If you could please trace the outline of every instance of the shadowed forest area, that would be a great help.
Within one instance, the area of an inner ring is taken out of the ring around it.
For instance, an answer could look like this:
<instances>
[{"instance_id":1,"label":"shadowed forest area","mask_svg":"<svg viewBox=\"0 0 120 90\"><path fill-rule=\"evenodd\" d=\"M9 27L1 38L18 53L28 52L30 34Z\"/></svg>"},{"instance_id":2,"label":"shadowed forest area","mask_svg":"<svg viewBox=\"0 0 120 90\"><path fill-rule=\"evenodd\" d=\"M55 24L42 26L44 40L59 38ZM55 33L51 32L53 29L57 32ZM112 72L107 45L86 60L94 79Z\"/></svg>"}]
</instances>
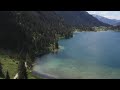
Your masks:
<instances>
[{"instance_id":1,"label":"shadowed forest area","mask_svg":"<svg viewBox=\"0 0 120 90\"><path fill-rule=\"evenodd\" d=\"M17 79L27 79L33 77L32 74L32 68L36 57L44 55L48 53L56 51L56 49L59 49L58 39L65 38L67 39L73 37L73 33L76 29L80 29L77 31L94 31L96 30L92 27L100 27L98 26L108 27L114 30L119 29L120 29L120 26L112 26L108 24L101 22L97 19L95 18L91 15L84 11L36 11L0 11L0 77L8 79L13 78L18 72L18 76ZM13 72L10 71L13 69Z\"/></svg>"}]
</instances>

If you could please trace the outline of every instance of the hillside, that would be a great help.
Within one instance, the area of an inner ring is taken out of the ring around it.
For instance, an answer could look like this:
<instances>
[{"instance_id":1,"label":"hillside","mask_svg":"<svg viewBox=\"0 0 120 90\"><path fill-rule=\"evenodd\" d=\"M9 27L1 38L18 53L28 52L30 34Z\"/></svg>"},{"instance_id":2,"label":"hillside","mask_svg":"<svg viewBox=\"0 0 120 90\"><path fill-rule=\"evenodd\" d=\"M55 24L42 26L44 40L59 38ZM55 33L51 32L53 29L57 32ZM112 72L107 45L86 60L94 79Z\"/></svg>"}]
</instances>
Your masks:
<instances>
[{"instance_id":1,"label":"hillside","mask_svg":"<svg viewBox=\"0 0 120 90\"><path fill-rule=\"evenodd\" d=\"M80 25L89 26L108 26L108 24L106 24L102 22L101 22L97 19L93 17L93 16L88 13L84 11L55 11L57 15L58 15L64 20L66 24L77 26L82 26Z\"/></svg>"},{"instance_id":2,"label":"hillside","mask_svg":"<svg viewBox=\"0 0 120 90\"><path fill-rule=\"evenodd\" d=\"M49 52L50 47L54 47L55 44L53 43L57 43L57 39L59 36L63 36L67 38L67 37L72 36L72 31L70 26L78 26L82 25L89 26L106 26L107 24L102 23L91 15L86 12L82 11L66 11L68 12L62 11L1 11L0 14L0 21L0 40L1 44L0 47L2 48L16 50L14 51L20 52L22 49L22 53L24 50L24 53L33 52L35 54L40 54ZM24 55L26 54L22 54Z\"/></svg>"},{"instance_id":3,"label":"hillside","mask_svg":"<svg viewBox=\"0 0 120 90\"><path fill-rule=\"evenodd\" d=\"M25 59L25 58L28 53L30 57L33 58L33 56L40 55L42 55L51 51L52 49L52 51L56 48L58 48L58 39L59 37L63 37L67 38L72 37L72 31L71 26L77 26L77 27L82 25L89 26L107 26L107 24L102 23L91 15L84 11L0 11L0 39L1 45L0 43L0 48L8 49L16 52L20 54L18 55ZM87 28L86 26L85 28Z\"/></svg>"},{"instance_id":4,"label":"hillside","mask_svg":"<svg viewBox=\"0 0 120 90\"><path fill-rule=\"evenodd\" d=\"M82 25L81 30L86 31L88 30L93 31L93 29L91 29L91 26L106 26L108 25L101 22L92 16L85 12L81 11L76 12L72 11L71 12L57 11L0 11L0 51L1 49L0 53L1 53L3 49L4 54L0 54L1 61L0 62L2 63L4 71L9 70L11 78L12 77L18 72L20 73L25 69L25 65L23 64L27 63L27 65L31 70L34 61L37 56L39 56L39 57L43 55L51 52L55 53L59 47L58 46L58 40L61 38L69 38L73 36L73 30L72 26L76 26L78 27ZM30 73L29 76L29 77L33 77L31 74L31 72L27 72ZM13 66L9 65L10 62ZM85 26L85 27L83 26L84 24ZM20 75L23 76L23 74ZM13 69L14 67L14 71Z\"/></svg>"},{"instance_id":5,"label":"hillside","mask_svg":"<svg viewBox=\"0 0 120 90\"><path fill-rule=\"evenodd\" d=\"M113 19L109 19L98 15L92 14L92 15L98 19L100 21L111 25L115 25L120 22L120 20Z\"/></svg>"},{"instance_id":6,"label":"hillside","mask_svg":"<svg viewBox=\"0 0 120 90\"><path fill-rule=\"evenodd\" d=\"M119 22L115 24L115 26L120 25L120 22Z\"/></svg>"},{"instance_id":7,"label":"hillside","mask_svg":"<svg viewBox=\"0 0 120 90\"><path fill-rule=\"evenodd\" d=\"M50 51L50 47L54 48L54 45L57 45L57 40L58 36L70 37L68 36L73 34L71 34L71 29L68 29L68 28L54 12L55 11L0 11L0 39L1 45L0 43L0 48L9 49L16 52L20 53L21 56L25 58L26 54L29 54L31 57L38 54L48 53Z\"/></svg>"}]
</instances>

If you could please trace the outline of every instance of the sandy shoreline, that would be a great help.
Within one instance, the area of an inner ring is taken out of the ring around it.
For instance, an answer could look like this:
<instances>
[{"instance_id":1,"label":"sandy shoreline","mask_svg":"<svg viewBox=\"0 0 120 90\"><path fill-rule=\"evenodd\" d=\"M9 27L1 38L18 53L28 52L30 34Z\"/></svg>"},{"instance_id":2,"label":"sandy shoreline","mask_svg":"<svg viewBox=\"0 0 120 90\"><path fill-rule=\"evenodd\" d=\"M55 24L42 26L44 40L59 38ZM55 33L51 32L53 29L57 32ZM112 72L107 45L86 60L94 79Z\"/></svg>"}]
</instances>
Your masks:
<instances>
[{"instance_id":1,"label":"sandy shoreline","mask_svg":"<svg viewBox=\"0 0 120 90\"><path fill-rule=\"evenodd\" d=\"M47 75L40 73L39 73L35 71L33 71L32 74L39 77L43 79L58 79L52 76Z\"/></svg>"}]
</instances>

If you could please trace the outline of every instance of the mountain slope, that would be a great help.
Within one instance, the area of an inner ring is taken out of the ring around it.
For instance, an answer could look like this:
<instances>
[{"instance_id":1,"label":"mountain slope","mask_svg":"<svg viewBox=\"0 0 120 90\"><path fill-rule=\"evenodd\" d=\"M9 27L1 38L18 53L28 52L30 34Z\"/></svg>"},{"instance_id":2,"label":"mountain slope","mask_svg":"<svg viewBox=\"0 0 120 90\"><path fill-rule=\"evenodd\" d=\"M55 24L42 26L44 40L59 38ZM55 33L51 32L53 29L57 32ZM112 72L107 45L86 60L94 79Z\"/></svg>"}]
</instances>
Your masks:
<instances>
[{"instance_id":1,"label":"mountain slope","mask_svg":"<svg viewBox=\"0 0 120 90\"><path fill-rule=\"evenodd\" d=\"M102 23L91 15L86 12L82 11L0 11L0 48L3 48L18 52L21 57L25 59L27 54L28 55L31 57L32 57L39 54L41 55L49 52L54 49L58 48L58 39L59 37L63 37L67 38L72 37L72 30L70 26L78 26L82 25L89 26L107 26L107 24Z\"/></svg>"},{"instance_id":2,"label":"mountain slope","mask_svg":"<svg viewBox=\"0 0 120 90\"><path fill-rule=\"evenodd\" d=\"M120 25L120 22L114 24L115 26Z\"/></svg>"},{"instance_id":3,"label":"mountain slope","mask_svg":"<svg viewBox=\"0 0 120 90\"><path fill-rule=\"evenodd\" d=\"M120 22L120 20L113 19L109 19L98 15L93 14L91 14L99 20L99 21L112 25L116 25L116 23Z\"/></svg>"},{"instance_id":4,"label":"mountain slope","mask_svg":"<svg viewBox=\"0 0 120 90\"><path fill-rule=\"evenodd\" d=\"M63 20L64 20L66 24L77 26L83 25L88 26L105 26L109 25L104 23L102 22L101 22L97 19L88 13L84 11L55 11L57 15L61 16L61 19L63 16Z\"/></svg>"},{"instance_id":5,"label":"mountain slope","mask_svg":"<svg viewBox=\"0 0 120 90\"><path fill-rule=\"evenodd\" d=\"M13 51L13 50L19 52L22 58L23 56L24 60L27 54L28 54L32 57L35 55L39 54L48 53L53 47L54 49L58 46L57 41L58 36L69 37L70 34L71 36L71 29L65 25L64 24L59 17L59 16L56 15L54 11L18 11L0 11L0 47L1 48L9 49Z\"/></svg>"}]
</instances>

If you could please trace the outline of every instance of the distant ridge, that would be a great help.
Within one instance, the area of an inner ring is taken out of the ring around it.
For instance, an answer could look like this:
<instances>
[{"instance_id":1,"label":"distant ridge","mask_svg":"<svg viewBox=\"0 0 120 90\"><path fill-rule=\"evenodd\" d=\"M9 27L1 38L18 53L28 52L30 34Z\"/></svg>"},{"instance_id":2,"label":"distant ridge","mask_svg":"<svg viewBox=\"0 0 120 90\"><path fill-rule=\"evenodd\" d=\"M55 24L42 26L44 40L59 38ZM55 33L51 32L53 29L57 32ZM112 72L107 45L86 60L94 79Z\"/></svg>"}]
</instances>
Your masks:
<instances>
[{"instance_id":1,"label":"distant ridge","mask_svg":"<svg viewBox=\"0 0 120 90\"><path fill-rule=\"evenodd\" d=\"M119 22L115 24L115 26L120 25L120 22Z\"/></svg>"},{"instance_id":2,"label":"distant ridge","mask_svg":"<svg viewBox=\"0 0 120 90\"><path fill-rule=\"evenodd\" d=\"M104 23L106 23L112 25L117 25L117 22L119 25L120 21L120 20L113 19L109 19L105 17L99 15L91 14L100 21Z\"/></svg>"},{"instance_id":3,"label":"distant ridge","mask_svg":"<svg viewBox=\"0 0 120 90\"><path fill-rule=\"evenodd\" d=\"M63 17L65 23L71 25L77 26L81 25L90 26L108 26L109 24L104 23L100 21L88 13L89 12L83 11L55 11L57 15L58 15L62 17Z\"/></svg>"}]
</instances>

